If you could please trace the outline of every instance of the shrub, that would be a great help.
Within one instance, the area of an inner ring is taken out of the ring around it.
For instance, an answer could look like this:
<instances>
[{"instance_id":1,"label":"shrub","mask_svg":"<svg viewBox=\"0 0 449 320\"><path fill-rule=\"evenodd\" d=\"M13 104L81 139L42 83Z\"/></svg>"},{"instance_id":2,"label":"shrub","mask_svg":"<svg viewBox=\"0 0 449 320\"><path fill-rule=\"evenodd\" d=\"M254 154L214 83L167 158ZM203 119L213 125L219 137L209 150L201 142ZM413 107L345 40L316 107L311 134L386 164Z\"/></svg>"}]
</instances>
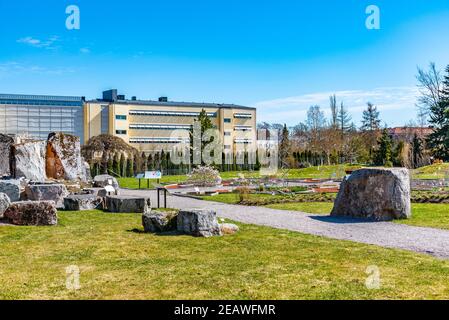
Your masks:
<instances>
[{"instance_id":1,"label":"shrub","mask_svg":"<svg viewBox=\"0 0 449 320\"><path fill-rule=\"evenodd\" d=\"M193 169L191 174L188 176L187 183L196 186L206 187L209 186L215 186L220 184L222 180L219 174L219 171L209 166L198 166L197 168Z\"/></svg>"}]
</instances>

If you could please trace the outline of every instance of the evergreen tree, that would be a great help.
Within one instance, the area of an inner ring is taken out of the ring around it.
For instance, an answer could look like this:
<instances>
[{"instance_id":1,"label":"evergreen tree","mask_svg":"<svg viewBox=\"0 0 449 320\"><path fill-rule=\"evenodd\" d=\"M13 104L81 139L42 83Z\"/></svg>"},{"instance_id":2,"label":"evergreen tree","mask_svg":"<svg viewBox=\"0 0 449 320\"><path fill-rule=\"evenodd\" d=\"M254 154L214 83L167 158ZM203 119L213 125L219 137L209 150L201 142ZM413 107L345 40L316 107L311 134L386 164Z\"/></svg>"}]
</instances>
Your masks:
<instances>
[{"instance_id":1,"label":"evergreen tree","mask_svg":"<svg viewBox=\"0 0 449 320\"><path fill-rule=\"evenodd\" d=\"M284 124L284 125L281 136L279 147L279 156L281 163L282 167L287 165L287 161L289 157L291 148L291 145L289 137L289 131L286 124Z\"/></svg>"},{"instance_id":2,"label":"evergreen tree","mask_svg":"<svg viewBox=\"0 0 449 320\"><path fill-rule=\"evenodd\" d=\"M114 157L110 156L107 163L107 172L108 174L112 174L113 172L113 158Z\"/></svg>"},{"instance_id":3,"label":"evergreen tree","mask_svg":"<svg viewBox=\"0 0 449 320\"><path fill-rule=\"evenodd\" d=\"M414 168L418 168L420 165L422 161L423 153L423 145L422 141L415 132L412 143L412 156L413 166Z\"/></svg>"},{"instance_id":4,"label":"evergreen tree","mask_svg":"<svg viewBox=\"0 0 449 320\"><path fill-rule=\"evenodd\" d=\"M113 163L113 170L115 174L116 175L121 176L120 163L120 156L118 153L114 156Z\"/></svg>"},{"instance_id":5,"label":"evergreen tree","mask_svg":"<svg viewBox=\"0 0 449 320\"><path fill-rule=\"evenodd\" d=\"M427 143L429 147L432 151L433 155L439 159L447 161L449 160L449 67L448 65L443 82L443 88L441 92L441 100L430 107L430 117L429 122L434 126L434 131L428 136Z\"/></svg>"},{"instance_id":6,"label":"evergreen tree","mask_svg":"<svg viewBox=\"0 0 449 320\"><path fill-rule=\"evenodd\" d=\"M147 171L147 167L148 165L147 161L148 161L147 157L144 152L142 152L141 157L141 166L140 170L143 174L144 171Z\"/></svg>"},{"instance_id":7,"label":"evergreen tree","mask_svg":"<svg viewBox=\"0 0 449 320\"><path fill-rule=\"evenodd\" d=\"M123 154L121 154L120 159L120 169L119 173L122 177L126 177L126 167L127 167L125 155Z\"/></svg>"},{"instance_id":8,"label":"evergreen tree","mask_svg":"<svg viewBox=\"0 0 449 320\"><path fill-rule=\"evenodd\" d=\"M350 131L351 127L353 124L351 123L352 119L350 115L346 109L343 102L341 102L341 104L340 109L339 109L337 118L338 126L342 134L342 136L345 132Z\"/></svg>"},{"instance_id":9,"label":"evergreen tree","mask_svg":"<svg viewBox=\"0 0 449 320\"><path fill-rule=\"evenodd\" d=\"M127 160L126 176L129 177L134 177L134 162L133 155L130 155L130 156Z\"/></svg>"},{"instance_id":10,"label":"evergreen tree","mask_svg":"<svg viewBox=\"0 0 449 320\"><path fill-rule=\"evenodd\" d=\"M198 117L199 118L194 121L197 121L200 125L200 137L202 141L203 134L208 130L214 128L212 122L207 113L203 108ZM193 127L190 133L190 139L191 159L190 163L193 163L193 154L197 152L201 152L201 157L205 146L208 142L202 142L201 145L201 150L196 150L194 149L193 140ZM201 166L205 164L201 158L201 164ZM209 141L212 142L213 140Z\"/></svg>"},{"instance_id":11,"label":"evergreen tree","mask_svg":"<svg viewBox=\"0 0 449 320\"><path fill-rule=\"evenodd\" d=\"M383 165L387 167L391 167L393 166L392 159L392 142L387 129L384 129L380 138L378 142L379 148L375 153L375 164L378 165Z\"/></svg>"},{"instance_id":12,"label":"evergreen tree","mask_svg":"<svg viewBox=\"0 0 449 320\"><path fill-rule=\"evenodd\" d=\"M379 118L379 112L377 111L377 107L372 104L372 103L368 102L367 105L367 110L363 111L362 120L362 128L360 128L364 131L375 131L379 130L381 121Z\"/></svg>"}]
</instances>

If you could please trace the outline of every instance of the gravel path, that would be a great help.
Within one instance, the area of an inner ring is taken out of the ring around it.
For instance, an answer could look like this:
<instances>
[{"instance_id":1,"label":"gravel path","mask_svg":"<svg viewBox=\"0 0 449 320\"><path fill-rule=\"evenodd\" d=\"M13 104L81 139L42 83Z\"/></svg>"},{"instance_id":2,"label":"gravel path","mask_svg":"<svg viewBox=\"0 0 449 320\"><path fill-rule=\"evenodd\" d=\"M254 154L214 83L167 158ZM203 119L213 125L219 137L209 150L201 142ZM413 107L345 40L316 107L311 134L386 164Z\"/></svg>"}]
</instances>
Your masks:
<instances>
[{"instance_id":1,"label":"gravel path","mask_svg":"<svg viewBox=\"0 0 449 320\"><path fill-rule=\"evenodd\" d=\"M215 210L218 216L240 222L265 226L332 238L382 246L383 247L396 248L430 254L442 258L449 259L449 230L444 230L420 227L416 227L388 222L368 222L363 220L314 215L295 211L278 210L261 207L252 207L226 204L168 195L168 207L180 209L191 208L202 208ZM156 205L156 191L149 191L122 190L122 194L150 196L152 203Z\"/></svg>"}]
</instances>

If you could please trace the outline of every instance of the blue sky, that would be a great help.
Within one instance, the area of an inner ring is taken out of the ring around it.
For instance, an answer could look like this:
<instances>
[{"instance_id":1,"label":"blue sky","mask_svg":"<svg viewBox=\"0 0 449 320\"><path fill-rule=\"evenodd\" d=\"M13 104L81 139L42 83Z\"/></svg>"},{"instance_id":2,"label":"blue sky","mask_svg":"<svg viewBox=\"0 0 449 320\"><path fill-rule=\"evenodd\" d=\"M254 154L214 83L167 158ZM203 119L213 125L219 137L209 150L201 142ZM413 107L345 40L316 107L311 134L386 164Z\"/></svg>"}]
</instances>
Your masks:
<instances>
[{"instance_id":1,"label":"blue sky","mask_svg":"<svg viewBox=\"0 0 449 320\"><path fill-rule=\"evenodd\" d=\"M415 117L416 83L415 76L417 66L425 66L432 60L441 68L449 64L449 2L445 0L422 1L384 0L247 1L239 0L145 1L139 0L117 1L94 0L48 1L27 0L23 1L1 1L0 6L0 93L17 93L67 95L83 95L89 98L99 97L104 89L118 88L121 93L151 100L163 95L174 101L221 102L255 106L259 109L259 121L280 122L294 125L305 119L306 111L311 104L319 104L324 109L328 109L328 95L334 93L346 103L357 125L361 116L361 111L368 100L378 104L382 119L389 125L402 125ZM372 3L380 8L381 30L368 30L365 26L365 8ZM81 14L81 30L67 30L65 8L73 4L79 6Z\"/></svg>"}]
</instances>

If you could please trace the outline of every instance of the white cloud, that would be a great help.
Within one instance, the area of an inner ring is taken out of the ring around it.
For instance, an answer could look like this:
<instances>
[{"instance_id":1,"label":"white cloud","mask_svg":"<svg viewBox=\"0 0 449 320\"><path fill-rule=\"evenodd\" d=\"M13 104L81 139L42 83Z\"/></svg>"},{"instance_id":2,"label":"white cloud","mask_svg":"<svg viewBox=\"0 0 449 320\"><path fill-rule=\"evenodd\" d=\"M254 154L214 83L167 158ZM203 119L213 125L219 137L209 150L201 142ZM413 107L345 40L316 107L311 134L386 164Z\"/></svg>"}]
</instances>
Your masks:
<instances>
[{"instance_id":1,"label":"white cloud","mask_svg":"<svg viewBox=\"0 0 449 320\"><path fill-rule=\"evenodd\" d=\"M72 68L62 67L58 67L50 68L32 64L13 61L8 62L0 63L0 77L5 78L10 76L26 74L33 74L56 75L63 75L69 73L74 73L76 70Z\"/></svg>"},{"instance_id":2,"label":"white cloud","mask_svg":"<svg viewBox=\"0 0 449 320\"><path fill-rule=\"evenodd\" d=\"M329 96L336 94L338 101L343 101L346 107L351 114L355 122L359 121L362 113L366 108L367 102L371 102L377 106L382 115L386 114L390 116L394 114L399 114L403 117L398 119L383 118L387 123L397 125L399 121L406 122L415 117L416 112L415 107L416 100L419 92L417 87L386 87L369 90L352 90L332 92L321 92L258 102L252 105L258 109L258 115L259 121L286 123L290 125L294 125L306 119L308 108L313 105L319 105L328 117L330 115L329 102Z\"/></svg>"},{"instance_id":3,"label":"white cloud","mask_svg":"<svg viewBox=\"0 0 449 320\"><path fill-rule=\"evenodd\" d=\"M26 44L27 45L38 48L52 49L56 48L53 45L59 40L59 36L53 36L45 40L43 40L37 39L29 36L17 40L18 43Z\"/></svg>"},{"instance_id":4,"label":"white cloud","mask_svg":"<svg viewBox=\"0 0 449 320\"><path fill-rule=\"evenodd\" d=\"M91 52L89 48L85 47L86 48L81 48L80 51L82 54L89 54Z\"/></svg>"}]
</instances>

